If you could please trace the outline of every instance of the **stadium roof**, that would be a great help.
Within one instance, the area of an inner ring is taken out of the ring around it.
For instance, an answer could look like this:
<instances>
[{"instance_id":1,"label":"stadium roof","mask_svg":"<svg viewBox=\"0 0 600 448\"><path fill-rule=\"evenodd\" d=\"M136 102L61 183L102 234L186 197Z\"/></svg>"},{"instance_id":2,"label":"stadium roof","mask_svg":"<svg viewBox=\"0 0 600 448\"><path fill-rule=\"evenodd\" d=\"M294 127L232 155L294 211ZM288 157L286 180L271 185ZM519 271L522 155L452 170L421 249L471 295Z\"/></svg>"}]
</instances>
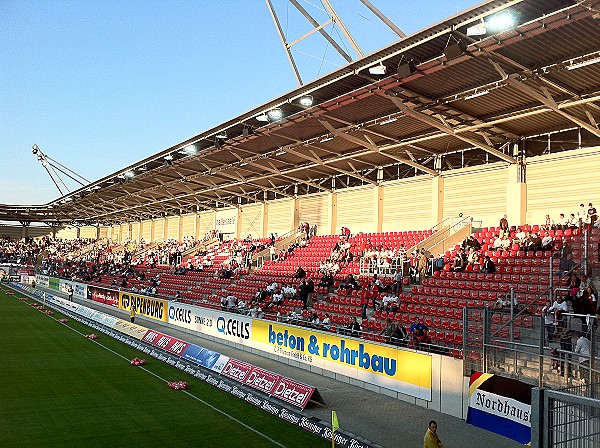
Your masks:
<instances>
[{"instance_id":1,"label":"stadium roof","mask_svg":"<svg viewBox=\"0 0 600 448\"><path fill-rule=\"evenodd\" d=\"M377 185L382 181L422 174L437 176L454 167L495 162L515 164L525 148L528 155L536 152L535 145L524 148L524 139L537 135L574 129L592 146L600 143L600 0L492 0L434 25L228 121L44 205L0 205L0 220L84 225L109 224L210 210L361 185ZM511 19L516 22L504 31L494 31L493 24ZM383 64L386 74L374 75L369 68ZM315 101L310 107L299 102L306 95Z\"/></svg>"}]
</instances>

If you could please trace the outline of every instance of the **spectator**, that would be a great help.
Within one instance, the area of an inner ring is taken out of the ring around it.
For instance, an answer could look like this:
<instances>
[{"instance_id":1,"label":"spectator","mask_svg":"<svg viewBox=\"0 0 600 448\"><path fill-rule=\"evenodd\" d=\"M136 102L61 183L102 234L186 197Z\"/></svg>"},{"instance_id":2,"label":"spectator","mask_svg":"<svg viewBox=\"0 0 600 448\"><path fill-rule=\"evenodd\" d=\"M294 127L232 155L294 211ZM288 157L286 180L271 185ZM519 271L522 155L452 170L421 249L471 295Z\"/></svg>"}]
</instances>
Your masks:
<instances>
[{"instance_id":1,"label":"spectator","mask_svg":"<svg viewBox=\"0 0 600 448\"><path fill-rule=\"evenodd\" d=\"M324 272L322 276L319 284L318 285L319 287L323 287L330 288L334 283L334 279L332 275L328 272Z\"/></svg>"},{"instance_id":2,"label":"spectator","mask_svg":"<svg viewBox=\"0 0 600 448\"><path fill-rule=\"evenodd\" d=\"M587 211L587 218L586 222L590 227L594 226L598 218L597 210L596 209L591 202L590 204L589 202L588 207L589 207Z\"/></svg>"},{"instance_id":3,"label":"spectator","mask_svg":"<svg viewBox=\"0 0 600 448\"><path fill-rule=\"evenodd\" d=\"M382 331L380 332L380 336L385 336L386 340L386 342L390 343L392 342L392 338L395 336L396 332L396 325L389 317L387 318L386 319L386 324Z\"/></svg>"},{"instance_id":4,"label":"spectator","mask_svg":"<svg viewBox=\"0 0 600 448\"><path fill-rule=\"evenodd\" d=\"M485 256L485 259L483 264L482 271L485 274L494 274L496 271L496 267L493 261L491 260L490 256Z\"/></svg>"},{"instance_id":5,"label":"spectator","mask_svg":"<svg viewBox=\"0 0 600 448\"><path fill-rule=\"evenodd\" d=\"M357 320L356 317L353 316L350 321L348 325L345 328L345 334L351 336L355 337L359 337L362 330L360 325Z\"/></svg>"},{"instance_id":6,"label":"spectator","mask_svg":"<svg viewBox=\"0 0 600 448\"><path fill-rule=\"evenodd\" d=\"M385 294L382 299L382 307L384 311L393 312L397 310L399 306L397 297L394 296L390 294Z\"/></svg>"},{"instance_id":7,"label":"spectator","mask_svg":"<svg viewBox=\"0 0 600 448\"><path fill-rule=\"evenodd\" d=\"M564 327L563 314L569 312L568 305L564 300L562 296L559 295L549 309L551 311L553 311L555 324L557 328Z\"/></svg>"},{"instance_id":8,"label":"spectator","mask_svg":"<svg viewBox=\"0 0 600 448\"><path fill-rule=\"evenodd\" d=\"M591 341L587 338L583 332L580 332L574 350L575 353L579 354L578 361L579 370L580 378L585 379L589 370L590 363L591 349Z\"/></svg>"},{"instance_id":9,"label":"spectator","mask_svg":"<svg viewBox=\"0 0 600 448\"><path fill-rule=\"evenodd\" d=\"M324 330L328 330L327 331L331 329L331 321L330 314L328 313L326 313L321 323L322 326Z\"/></svg>"},{"instance_id":10,"label":"spectator","mask_svg":"<svg viewBox=\"0 0 600 448\"><path fill-rule=\"evenodd\" d=\"M437 425L436 421L432 420L429 423L428 428L424 437L423 448L443 448L443 444L438 436L437 431Z\"/></svg>"},{"instance_id":11,"label":"spectator","mask_svg":"<svg viewBox=\"0 0 600 448\"><path fill-rule=\"evenodd\" d=\"M499 226L500 230L499 233L501 237L509 232L509 226L506 213L505 213L501 219L500 218Z\"/></svg>"},{"instance_id":12,"label":"spectator","mask_svg":"<svg viewBox=\"0 0 600 448\"><path fill-rule=\"evenodd\" d=\"M292 277L292 278L297 279L304 279L306 276L307 275L305 270L299 265L298 265L297 269Z\"/></svg>"},{"instance_id":13,"label":"spectator","mask_svg":"<svg viewBox=\"0 0 600 448\"><path fill-rule=\"evenodd\" d=\"M541 313L544 321L545 332L546 336L546 341L552 341L556 333L554 314L553 310L551 308L551 301L546 299L546 304L543 308Z\"/></svg>"},{"instance_id":14,"label":"spectator","mask_svg":"<svg viewBox=\"0 0 600 448\"><path fill-rule=\"evenodd\" d=\"M400 291L402 291L403 274L401 269L402 268L398 267L395 272L393 276L393 283L392 290L394 295L398 295Z\"/></svg>"},{"instance_id":15,"label":"spectator","mask_svg":"<svg viewBox=\"0 0 600 448\"><path fill-rule=\"evenodd\" d=\"M428 333L428 327L424 324L420 322L420 317L416 316L413 324L409 327L409 332L412 337L416 347L420 344L426 344L431 342L431 339Z\"/></svg>"}]
</instances>

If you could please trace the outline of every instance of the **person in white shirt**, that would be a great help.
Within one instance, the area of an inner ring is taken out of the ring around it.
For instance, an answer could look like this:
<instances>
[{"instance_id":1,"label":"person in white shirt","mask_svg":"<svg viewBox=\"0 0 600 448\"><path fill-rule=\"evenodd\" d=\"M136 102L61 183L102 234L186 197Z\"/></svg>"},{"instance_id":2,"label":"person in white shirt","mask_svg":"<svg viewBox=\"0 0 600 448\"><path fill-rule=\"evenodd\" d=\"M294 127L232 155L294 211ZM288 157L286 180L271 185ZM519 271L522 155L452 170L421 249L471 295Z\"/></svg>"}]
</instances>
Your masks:
<instances>
[{"instance_id":1,"label":"person in white shirt","mask_svg":"<svg viewBox=\"0 0 600 448\"><path fill-rule=\"evenodd\" d=\"M328 312L324 317L321 323L322 326L324 330L329 330L331 327L331 322L330 315Z\"/></svg>"},{"instance_id":2,"label":"person in white shirt","mask_svg":"<svg viewBox=\"0 0 600 448\"><path fill-rule=\"evenodd\" d=\"M579 354L578 360L580 377L585 380L587 372L589 368L591 351L591 341L581 332L576 344L574 352Z\"/></svg>"},{"instance_id":3,"label":"person in white shirt","mask_svg":"<svg viewBox=\"0 0 600 448\"><path fill-rule=\"evenodd\" d=\"M555 325L560 326L558 327L564 326L562 320L562 314L568 312L569 310L567 302L565 302L562 296L557 296L557 298L549 309L551 311L553 311L555 318Z\"/></svg>"},{"instance_id":4,"label":"person in white shirt","mask_svg":"<svg viewBox=\"0 0 600 448\"><path fill-rule=\"evenodd\" d=\"M550 250L554 241L554 238L550 236L548 232L545 232L545 236L542 239L541 245L543 250Z\"/></svg>"}]
</instances>

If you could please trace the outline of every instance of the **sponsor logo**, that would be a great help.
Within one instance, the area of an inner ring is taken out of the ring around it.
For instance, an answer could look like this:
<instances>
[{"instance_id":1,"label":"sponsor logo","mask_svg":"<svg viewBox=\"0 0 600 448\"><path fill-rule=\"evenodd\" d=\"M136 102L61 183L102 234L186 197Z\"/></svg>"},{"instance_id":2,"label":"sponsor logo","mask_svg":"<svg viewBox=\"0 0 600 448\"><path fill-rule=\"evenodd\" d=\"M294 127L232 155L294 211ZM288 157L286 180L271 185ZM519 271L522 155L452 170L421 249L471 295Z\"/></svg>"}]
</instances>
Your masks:
<instances>
[{"instance_id":1,"label":"sponsor logo","mask_svg":"<svg viewBox=\"0 0 600 448\"><path fill-rule=\"evenodd\" d=\"M280 399L300 407L304 407L306 403L312 394L314 388L293 381L286 378L282 378L273 391L273 396Z\"/></svg>"},{"instance_id":2,"label":"sponsor logo","mask_svg":"<svg viewBox=\"0 0 600 448\"><path fill-rule=\"evenodd\" d=\"M187 324L191 324L192 320L192 314L191 310L182 308L176 306L170 305L168 313L169 319L178 322L182 322Z\"/></svg>"},{"instance_id":3,"label":"sponsor logo","mask_svg":"<svg viewBox=\"0 0 600 448\"><path fill-rule=\"evenodd\" d=\"M238 338L249 339L250 335L250 322L245 322L239 321L235 319L226 319L221 316L217 318L217 331L227 336L237 337Z\"/></svg>"}]
</instances>

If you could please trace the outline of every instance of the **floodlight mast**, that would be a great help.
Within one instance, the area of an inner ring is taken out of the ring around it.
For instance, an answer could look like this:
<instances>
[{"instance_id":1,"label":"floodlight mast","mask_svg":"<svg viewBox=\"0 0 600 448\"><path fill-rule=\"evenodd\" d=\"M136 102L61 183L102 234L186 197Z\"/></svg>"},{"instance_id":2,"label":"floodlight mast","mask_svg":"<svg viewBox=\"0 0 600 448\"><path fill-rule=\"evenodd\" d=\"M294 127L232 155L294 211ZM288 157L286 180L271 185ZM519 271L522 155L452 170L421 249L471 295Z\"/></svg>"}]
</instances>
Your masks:
<instances>
[{"instance_id":1,"label":"floodlight mast","mask_svg":"<svg viewBox=\"0 0 600 448\"><path fill-rule=\"evenodd\" d=\"M37 158L37 159L46 171L61 195L65 194L58 184L60 184L69 194L71 191L61 177L59 172L76 182L83 187L91 182L74 171L63 165L46 154L42 152L38 145L34 144L32 147L32 152Z\"/></svg>"},{"instance_id":2,"label":"floodlight mast","mask_svg":"<svg viewBox=\"0 0 600 448\"><path fill-rule=\"evenodd\" d=\"M271 15L281 41L293 70L299 86L303 85L302 79L291 50L292 47L316 32L320 33L337 52L349 63L353 61L353 59L324 28L330 24L337 25L348 42L352 47L359 58L365 56L357 43L352 36L331 4L329 0L322 0L323 7L325 7L330 18L321 24L311 16L309 12L304 9L297 0L288 0L306 19L313 27L313 29L301 37L292 42L288 42L282 28L277 14L271 0L265 0ZM378 18L396 34L401 38L407 35L400 29L368 0L358 0L365 6Z\"/></svg>"}]
</instances>

